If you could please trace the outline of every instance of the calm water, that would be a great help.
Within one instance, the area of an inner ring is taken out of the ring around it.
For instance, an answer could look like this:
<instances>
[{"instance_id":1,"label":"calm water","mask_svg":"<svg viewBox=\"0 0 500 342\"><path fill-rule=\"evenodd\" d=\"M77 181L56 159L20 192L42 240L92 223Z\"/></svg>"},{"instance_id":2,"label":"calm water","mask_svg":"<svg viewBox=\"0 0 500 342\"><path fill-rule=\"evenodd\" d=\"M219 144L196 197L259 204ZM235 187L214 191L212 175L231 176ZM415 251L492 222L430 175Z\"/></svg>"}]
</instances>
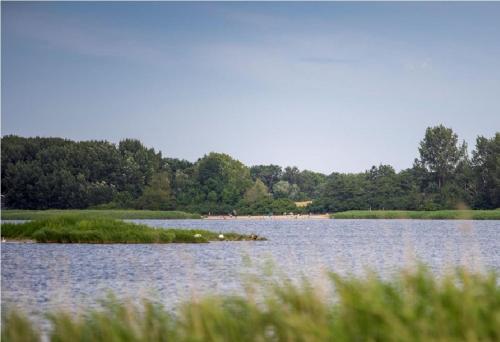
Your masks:
<instances>
[{"instance_id":1,"label":"calm water","mask_svg":"<svg viewBox=\"0 0 500 342\"><path fill-rule=\"evenodd\" d=\"M464 265L478 269L500 269L500 221L431 221L409 220L237 220L215 221L191 220L136 220L157 227L198 227L222 232L231 231L260 234L270 240L259 242L216 242L205 244L129 245L39 244L3 243L1 251L2 261L1 279L2 304L14 304L34 314L55 307L74 308L80 306L92 306L110 290L122 297L133 298L151 296L171 307L190 296L203 293L241 291L243 274L261 274L271 261L283 275L298 280L303 274L318 281L324 280L325 269L344 274L352 273L359 274L368 268L387 275L401 267L408 266L415 258L429 265L436 273L456 265Z\"/></svg>"}]
</instances>

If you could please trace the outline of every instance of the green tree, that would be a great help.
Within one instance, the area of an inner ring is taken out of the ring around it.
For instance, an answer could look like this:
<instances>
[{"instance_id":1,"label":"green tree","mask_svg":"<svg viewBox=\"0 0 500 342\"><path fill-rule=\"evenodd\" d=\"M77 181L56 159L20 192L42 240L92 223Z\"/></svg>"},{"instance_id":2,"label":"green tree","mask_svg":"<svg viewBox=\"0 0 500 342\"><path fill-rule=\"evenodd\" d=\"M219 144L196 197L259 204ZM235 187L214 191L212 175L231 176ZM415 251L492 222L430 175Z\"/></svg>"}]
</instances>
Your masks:
<instances>
[{"instance_id":1,"label":"green tree","mask_svg":"<svg viewBox=\"0 0 500 342\"><path fill-rule=\"evenodd\" d=\"M367 179L366 192L366 196L370 209L394 209L398 207L399 203L398 204L399 187L397 175L393 167L389 165L381 165L377 167L373 166L366 174Z\"/></svg>"},{"instance_id":2,"label":"green tree","mask_svg":"<svg viewBox=\"0 0 500 342\"><path fill-rule=\"evenodd\" d=\"M146 185L150 183L154 173L159 171L161 162L161 153L156 153L154 149L145 147L139 140L133 139L126 139L119 142L118 150L122 156L123 163L122 182L120 185L120 189L127 191L133 194L134 197L141 195Z\"/></svg>"},{"instance_id":3,"label":"green tree","mask_svg":"<svg viewBox=\"0 0 500 342\"><path fill-rule=\"evenodd\" d=\"M270 195L268 189L264 183L259 179L257 179L252 187L251 187L246 191L244 196L244 200L249 203L253 203L270 197Z\"/></svg>"},{"instance_id":4,"label":"green tree","mask_svg":"<svg viewBox=\"0 0 500 342\"><path fill-rule=\"evenodd\" d=\"M219 205L221 211L231 211L242 197L246 191L252 184L252 182L248 168L240 162L225 154L215 153L211 153L198 161L195 165L195 172L200 189L208 201ZM213 209L218 210L215 206Z\"/></svg>"},{"instance_id":5,"label":"green tree","mask_svg":"<svg viewBox=\"0 0 500 342\"><path fill-rule=\"evenodd\" d=\"M398 173L389 165L382 165L357 174L333 174L329 176L288 166L284 172L278 165L257 165L249 169L240 162L225 154L211 153L194 163L173 158L166 158L134 139L123 140L117 145L104 141L87 141L79 142L58 138L30 138L7 136L1 138L1 172L3 203L8 208L30 209L99 207L120 208L134 207L156 209L177 208L190 211L228 213L235 209L241 212L265 214L296 210L294 200L313 199L313 205L308 209L321 212L355 209L425 209L454 208L460 201L480 209L500 207L499 173L500 137L498 132L493 138L478 137L472 160L468 159L465 144L458 145L458 138L451 129L438 126L428 128L419 148L420 158L415 160L413 167ZM273 191L274 198L267 193Z\"/></svg>"},{"instance_id":6,"label":"green tree","mask_svg":"<svg viewBox=\"0 0 500 342\"><path fill-rule=\"evenodd\" d=\"M275 198L288 198L290 191L291 187L288 181L283 180L278 182L273 186L273 194Z\"/></svg>"},{"instance_id":7,"label":"green tree","mask_svg":"<svg viewBox=\"0 0 500 342\"><path fill-rule=\"evenodd\" d=\"M151 182L145 189L142 195L138 199L136 205L137 209L160 210L166 210L173 209L174 205L170 184L170 175L166 172L161 172L153 175Z\"/></svg>"},{"instance_id":8,"label":"green tree","mask_svg":"<svg viewBox=\"0 0 500 342\"><path fill-rule=\"evenodd\" d=\"M334 212L350 210L367 210L370 206L366 197L368 183L365 173L353 174L342 174L334 173L329 176L323 192L320 198L313 204L312 208L321 211Z\"/></svg>"},{"instance_id":9,"label":"green tree","mask_svg":"<svg viewBox=\"0 0 500 342\"><path fill-rule=\"evenodd\" d=\"M50 204L45 200L46 192L40 192L41 188L39 183L40 177L43 173L42 168L38 162L30 162L21 160L15 163L11 162L1 168L4 175L2 178L2 193L5 197L4 204L7 208L38 209L46 209ZM2 149L4 144L2 142Z\"/></svg>"},{"instance_id":10,"label":"green tree","mask_svg":"<svg viewBox=\"0 0 500 342\"><path fill-rule=\"evenodd\" d=\"M300 175L300 171L297 167L293 166L294 167L286 167L283 173L282 180L286 181L291 184L297 184L299 180Z\"/></svg>"},{"instance_id":11,"label":"green tree","mask_svg":"<svg viewBox=\"0 0 500 342\"><path fill-rule=\"evenodd\" d=\"M500 208L500 133L498 132L490 139L480 136L476 139L476 149L473 151L472 166L475 179L476 191L475 206L479 208Z\"/></svg>"},{"instance_id":12,"label":"green tree","mask_svg":"<svg viewBox=\"0 0 500 342\"><path fill-rule=\"evenodd\" d=\"M427 128L424 139L420 143L419 151L421 165L434 175L437 182L438 189L440 189L453 174L458 164L466 157L467 151L466 143L464 141L459 147L458 142L458 136L454 133L452 129L440 125Z\"/></svg>"},{"instance_id":13,"label":"green tree","mask_svg":"<svg viewBox=\"0 0 500 342\"><path fill-rule=\"evenodd\" d=\"M281 167L277 165L271 165L255 165L250 168L250 175L254 181L259 179L266 185L268 189L272 189L275 183L276 183L281 179L283 172Z\"/></svg>"},{"instance_id":14,"label":"green tree","mask_svg":"<svg viewBox=\"0 0 500 342\"><path fill-rule=\"evenodd\" d=\"M297 178L297 184L300 190L300 199L311 199L318 198L326 182L327 177L324 174L307 170L302 170Z\"/></svg>"}]
</instances>

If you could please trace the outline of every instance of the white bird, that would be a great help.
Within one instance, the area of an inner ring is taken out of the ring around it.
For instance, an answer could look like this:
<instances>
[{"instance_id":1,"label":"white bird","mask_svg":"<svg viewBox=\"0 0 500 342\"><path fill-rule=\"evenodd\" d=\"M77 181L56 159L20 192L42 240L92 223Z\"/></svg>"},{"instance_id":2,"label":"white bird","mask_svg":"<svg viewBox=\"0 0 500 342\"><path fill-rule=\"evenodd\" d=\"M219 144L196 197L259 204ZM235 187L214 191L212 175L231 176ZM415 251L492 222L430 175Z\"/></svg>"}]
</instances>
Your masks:
<instances>
[{"instance_id":1,"label":"white bird","mask_svg":"<svg viewBox=\"0 0 500 342\"><path fill-rule=\"evenodd\" d=\"M223 234L219 234L218 238L221 240L225 239L224 238L224 235Z\"/></svg>"},{"instance_id":2,"label":"white bird","mask_svg":"<svg viewBox=\"0 0 500 342\"><path fill-rule=\"evenodd\" d=\"M4 243L6 242L6 239L4 238L2 238L1 242Z\"/></svg>"},{"instance_id":3,"label":"white bird","mask_svg":"<svg viewBox=\"0 0 500 342\"><path fill-rule=\"evenodd\" d=\"M194 237L196 238L200 238L203 236L200 234L195 234Z\"/></svg>"}]
</instances>

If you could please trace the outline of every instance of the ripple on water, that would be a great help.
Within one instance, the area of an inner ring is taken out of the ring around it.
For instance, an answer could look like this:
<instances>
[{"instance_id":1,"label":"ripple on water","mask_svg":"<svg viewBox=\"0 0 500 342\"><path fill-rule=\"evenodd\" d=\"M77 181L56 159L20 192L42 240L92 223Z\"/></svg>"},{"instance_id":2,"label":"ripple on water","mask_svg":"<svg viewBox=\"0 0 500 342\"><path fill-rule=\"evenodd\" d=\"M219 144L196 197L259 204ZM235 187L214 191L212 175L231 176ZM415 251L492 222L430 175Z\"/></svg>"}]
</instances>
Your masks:
<instances>
[{"instance_id":1,"label":"ripple on water","mask_svg":"<svg viewBox=\"0 0 500 342\"><path fill-rule=\"evenodd\" d=\"M202 228L224 233L230 231L249 234L253 233L267 237L269 241L227 242L215 242L207 244L125 245L57 244L32 244L10 243L2 244L2 303L14 304L32 312L61 307L73 309L80 306L94 306L109 290L121 297L135 298L152 297L171 307L190 296L209 292L224 293L242 290L242 274L249 272L260 274L270 259L280 273L297 280L303 275L322 281L325 269L344 274L351 273L360 274L367 268L388 274L410 263L416 258L428 265L437 272L453 266L464 265L477 269L484 268L500 270L500 221L439 221L417 220L171 220L134 220L158 227ZM244 260L246 255L253 263L249 267Z\"/></svg>"}]
</instances>

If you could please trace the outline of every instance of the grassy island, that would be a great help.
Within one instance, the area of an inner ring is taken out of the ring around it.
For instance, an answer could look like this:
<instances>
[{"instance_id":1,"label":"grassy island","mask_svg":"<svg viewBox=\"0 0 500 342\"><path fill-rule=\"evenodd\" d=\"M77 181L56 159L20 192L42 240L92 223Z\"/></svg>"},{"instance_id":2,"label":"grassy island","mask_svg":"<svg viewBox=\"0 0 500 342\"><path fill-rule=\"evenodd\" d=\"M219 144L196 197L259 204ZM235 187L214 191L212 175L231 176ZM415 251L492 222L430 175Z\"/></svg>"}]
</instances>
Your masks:
<instances>
[{"instance_id":1,"label":"grassy island","mask_svg":"<svg viewBox=\"0 0 500 342\"><path fill-rule=\"evenodd\" d=\"M103 309L90 309L79 315L70 312L56 311L48 315L51 324L44 340L40 329L21 313L14 310L5 310L6 314L2 315L2 341L207 341L427 341L498 341L500 337L500 290L495 273L475 275L462 270L448 276L438 277L423 269L416 272L403 272L393 279L383 280L375 276L364 278L344 278L332 274L332 292L315 291L315 287L306 283L302 286L276 281L263 288L264 300L260 302L254 298L256 292L236 296L228 295L204 297L188 301L173 313L156 304L147 301L142 305L127 304L111 298L104 305Z\"/></svg>"},{"instance_id":2,"label":"grassy island","mask_svg":"<svg viewBox=\"0 0 500 342\"><path fill-rule=\"evenodd\" d=\"M45 219L53 217L57 217L67 215L72 216L76 215L94 218L127 219L199 219L202 217L198 214L187 213L182 211L164 211L142 210L115 210L75 209L70 209L62 210L53 209L49 210L1 210L1 220L26 220Z\"/></svg>"},{"instance_id":3,"label":"grassy island","mask_svg":"<svg viewBox=\"0 0 500 342\"><path fill-rule=\"evenodd\" d=\"M500 220L500 210L449 210L427 211L416 211L394 210L375 210L371 211L353 210L351 211L340 212L331 215L331 218L338 219L433 219L440 220L445 219L468 220Z\"/></svg>"},{"instance_id":4,"label":"grassy island","mask_svg":"<svg viewBox=\"0 0 500 342\"><path fill-rule=\"evenodd\" d=\"M2 238L17 240L31 240L44 243L93 243L97 244L108 243L201 243L218 240L231 241L256 240L264 240L264 238L253 235L246 235L234 233L224 233L222 238L218 233L197 229L192 230L171 228L167 229L155 228L149 226L107 218L97 218L91 219L83 217L66 215L64 216L32 221L18 224L14 223L6 223L2 224L1 234Z\"/></svg>"}]
</instances>

